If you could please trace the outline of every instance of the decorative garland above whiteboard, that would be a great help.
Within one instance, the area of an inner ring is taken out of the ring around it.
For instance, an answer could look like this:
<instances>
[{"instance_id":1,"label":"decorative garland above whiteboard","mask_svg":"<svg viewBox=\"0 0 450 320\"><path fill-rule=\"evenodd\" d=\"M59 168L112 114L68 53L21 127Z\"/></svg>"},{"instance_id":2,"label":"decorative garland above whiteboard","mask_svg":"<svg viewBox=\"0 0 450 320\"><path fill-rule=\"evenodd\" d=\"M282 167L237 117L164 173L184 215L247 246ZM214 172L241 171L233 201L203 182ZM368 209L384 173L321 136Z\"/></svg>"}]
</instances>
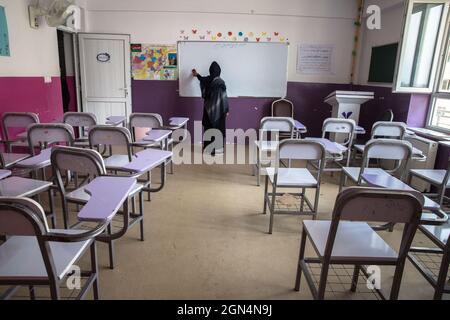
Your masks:
<instances>
[{"instance_id":1,"label":"decorative garland above whiteboard","mask_svg":"<svg viewBox=\"0 0 450 320\"><path fill-rule=\"evenodd\" d=\"M193 40L197 41L201 40L208 41L223 41L246 42L269 42L288 43L289 39L285 36L281 34L277 31L269 32L256 32L248 31L250 32L240 31L220 31L204 30L200 30L196 28L193 28L185 30L180 30L179 35L179 40L186 41Z\"/></svg>"}]
</instances>

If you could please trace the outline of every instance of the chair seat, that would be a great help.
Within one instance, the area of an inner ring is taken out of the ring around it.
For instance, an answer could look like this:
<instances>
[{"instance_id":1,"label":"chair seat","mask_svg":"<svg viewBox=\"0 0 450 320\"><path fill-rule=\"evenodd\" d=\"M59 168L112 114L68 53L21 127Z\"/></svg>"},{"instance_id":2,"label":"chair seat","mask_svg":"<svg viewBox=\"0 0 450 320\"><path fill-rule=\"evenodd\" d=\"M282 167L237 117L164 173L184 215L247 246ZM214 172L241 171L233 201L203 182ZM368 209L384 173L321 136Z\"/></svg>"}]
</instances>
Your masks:
<instances>
[{"instance_id":1,"label":"chair seat","mask_svg":"<svg viewBox=\"0 0 450 320\"><path fill-rule=\"evenodd\" d=\"M112 170L120 168L124 166L130 162L128 155L120 154L114 154L109 157L104 159L104 162L107 169L111 169Z\"/></svg>"},{"instance_id":2,"label":"chair seat","mask_svg":"<svg viewBox=\"0 0 450 320\"><path fill-rule=\"evenodd\" d=\"M419 227L421 231L428 235L430 238L441 243L442 246L445 246L447 244L449 236L450 236L450 223L448 220L447 222L441 225L426 225L424 224Z\"/></svg>"},{"instance_id":3,"label":"chair seat","mask_svg":"<svg viewBox=\"0 0 450 320\"><path fill-rule=\"evenodd\" d=\"M421 169L413 169L409 171L416 176L421 178L422 179L435 185L440 185L442 184L447 171L445 170L422 169ZM447 181L447 187L450 187L450 178L448 183Z\"/></svg>"},{"instance_id":4,"label":"chair seat","mask_svg":"<svg viewBox=\"0 0 450 320\"><path fill-rule=\"evenodd\" d=\"M16 280L25 279L46 279L48 276L37 238L33 236L11 236L5 243L0 246L0 281L12 278ZM70 267L78 261L93 240L89 240L78 242L49 242L50 247L58 279L63 279L66 274L70 271ZM70 229L72 230L51 230L49 231L68 234L74 234L87 232L83 230Z\"/></svg>"},{"instance_id":5,"label":"chair seat","mask_svg":"<svg viewBox=\"0 0 450 320\"><path fill-rule=\"evenodd\" d=\"M147 147L158 146L161 144L157 142L148 141L144 140L139 140L132 143L132 146L137 147Z\"/></svg>"},{"instance_id":6,"label":"chair seat","mask_svg":"<svg viewBox=\"0 0 450 320\"><path fill-rule=\"evenodd\" d=\"M91 196L85 191L86 185L83 186L78 188L66 194L66 198L70 203L70 201L80 203L84 203L88 202ZM138 183L134 185L129 194L129 197L132 197L142 190L143 186L143 185Z\"/></svg>"},{"instance_id":7,"label":"chair seat","mask_svg":"<svg viewBox=\"0 0 450 320\"><path fill-rule=\"evenodd\" d=\"M358 167L343 167L342 169L345 174L352 180L355 182L359 181L358 180L361 169ZM377 175L386 173L383 169L379 168L365 168L364 171L364 173L371 174L377 174Z\"/></svg>"},{"instance_id":8,"label":"chair seat","mask_svg":"<svg viewBox=\"0 0 450 320\"><path fill-rule=\"evenodd\" d=\"M0 180L0 195L10 197L29 197L40 193L48 190L52 184L52 182L26 178L21 177L17 176L12 176Z\"/></svg>"},{"instance_id":9,"label":"chair seat","mask_svg":"<svg viewBox=\"0 0 450 320\"><path fill-rule=\"evenodd\" d=\"M3 153L2 156L4 160L4 164L5 168L8 168L13 166L17 163L31 156L28 154L10 153Z\"/></svg>"},{"instance_id":10,"label":"chair seat","mask_svg":"<svg viewBox=\"0 0 450 320\"><path fill-rule=\"evenodd\" d=\"M366 222L340 221L337 232L333 248L331 260L348 261L371 261L375 262L379 260L396 262L398 255ZM321 259L324 255L326 245L331 224L331 221L323 221L303 220L304 227L303 232L307 232L316 251Z\"/></svg>"},{"instance_id":11,"label":"chair seat","mask_svg":"<svg viewBox=\"0 0 450 320\"><path fill-rule=\"evenodd\" d=\"M317 186L317 181L307 168L279 168L278 171L277 186L281 187L285 186L292 187L298 186L299 187L313 187ZM272 184L274 183L274 178L275 168L266 168L266 171Z\"/></svg>"},{"instance_id":12,"label":"chair seat","mask_svg":"<svg viewBox=\"0 0 450 320\"><path fill-rule=\"evenodd\" d=\"M255 141L255 145L261 150L259 151L271 151L275 152L276 151L279 144L279 142L277 141L257 141L259 140Z\"/></svg>"}]
</instances>

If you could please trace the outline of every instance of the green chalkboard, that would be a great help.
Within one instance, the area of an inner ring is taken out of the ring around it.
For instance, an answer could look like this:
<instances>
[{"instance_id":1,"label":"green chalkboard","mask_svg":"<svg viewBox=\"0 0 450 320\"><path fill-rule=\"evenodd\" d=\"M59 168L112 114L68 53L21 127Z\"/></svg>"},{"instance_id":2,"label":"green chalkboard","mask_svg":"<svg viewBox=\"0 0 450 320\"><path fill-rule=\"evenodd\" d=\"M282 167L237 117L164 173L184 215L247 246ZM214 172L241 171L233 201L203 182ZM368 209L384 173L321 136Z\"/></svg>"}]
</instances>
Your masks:
<instances>
[{"instance_id":1,"label":"green chalkboard","mask_svg":"<svg viewBox=\"0 0 450 320\"><path fill-rule=\"evenodd\" d=\"M8 32L5 9L3 6L0 6L0 56L10 56L9 42L8 33Z\"/></svg>"},{"instance_id":2,"label":"green chalkboard","mask_svg":"<svg viewBox=\"0 0 450 320\"><path fill-rule=\"evenodd\" d=\"M398 43L394 43L386 45L374 47L372 49L369 77L368 82L388 83L392 83L394 78L395 67L398 47Z\"/></svg>"}]
</instances>

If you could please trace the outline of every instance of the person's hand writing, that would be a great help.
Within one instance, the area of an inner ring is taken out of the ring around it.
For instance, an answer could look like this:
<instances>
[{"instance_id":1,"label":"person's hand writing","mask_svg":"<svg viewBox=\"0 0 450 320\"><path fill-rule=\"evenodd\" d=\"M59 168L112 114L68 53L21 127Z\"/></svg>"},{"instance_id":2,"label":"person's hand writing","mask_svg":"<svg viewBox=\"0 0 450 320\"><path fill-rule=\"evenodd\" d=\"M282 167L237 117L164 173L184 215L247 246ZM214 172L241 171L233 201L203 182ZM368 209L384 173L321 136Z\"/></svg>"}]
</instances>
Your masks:
<instances>
[{"instance_id":1,"label":"person's hand writing","mask_svg":"<svg viewBox=\"0 0 450 320\"><path fill-rule=\"evenodd\" d=\"M195 77L199 76L198 75L198 71L197 73L196 69L193 69L192 71L192 75Z\"/></svg>"}]
</instances>

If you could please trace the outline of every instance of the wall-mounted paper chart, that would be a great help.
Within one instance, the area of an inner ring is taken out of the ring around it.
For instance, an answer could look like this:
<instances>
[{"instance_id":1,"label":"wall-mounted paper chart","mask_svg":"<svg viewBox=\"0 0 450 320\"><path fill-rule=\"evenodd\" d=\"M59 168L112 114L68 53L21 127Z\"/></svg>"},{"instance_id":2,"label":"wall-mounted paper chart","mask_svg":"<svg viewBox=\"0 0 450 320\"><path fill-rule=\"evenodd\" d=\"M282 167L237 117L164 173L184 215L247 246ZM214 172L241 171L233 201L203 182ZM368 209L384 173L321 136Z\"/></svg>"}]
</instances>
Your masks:
<instances>
[{"instance_id":1,"label":"wall-mounted paper chart","mask_svg":"<svg viewBox=\"0 0 450 320\"><path fill-rule=\"evenodd\" d=\"M10 56L10 50L9 43L8 30L7 25L5 8L1 6L0 7L0 56Z\"/></svg>"},{"instance_id":2,"label":"wall-mounted paper chart","mask_svg":"<svg viewBox=\"0 0 450 320\"><path fill-rule=\"evenodd\" d=\"M312 44L298 44L297 61L297 73L304 74L333 74L334 54L334 45Z\"/></svg>"}]
</instances>

